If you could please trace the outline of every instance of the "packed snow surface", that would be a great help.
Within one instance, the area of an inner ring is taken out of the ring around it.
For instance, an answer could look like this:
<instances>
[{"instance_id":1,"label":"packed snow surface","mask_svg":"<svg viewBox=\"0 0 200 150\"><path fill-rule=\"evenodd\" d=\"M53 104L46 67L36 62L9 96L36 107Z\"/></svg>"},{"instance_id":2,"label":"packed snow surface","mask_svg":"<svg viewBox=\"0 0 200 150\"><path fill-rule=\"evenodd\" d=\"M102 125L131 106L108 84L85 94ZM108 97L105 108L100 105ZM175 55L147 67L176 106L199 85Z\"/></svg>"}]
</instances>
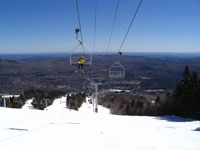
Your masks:
<instances>
[{"instance_id":1,"label":"packed snow surface","mask_svg":"<svg viewBox=\"0 0 200 150\"><path fill-rule=\"evenodd\" d=\"M65 102L67 97L63 97L55 100L52 106L48 107L47 110L42 111L33 109L31 106L31 100L27 101L27 104L21 109L0 108L0 149L3 150L66 150L138 150L200 150L200 121L191 120L175 117L164 117L118 116L109 114L109 110L99 106L99 113L94 113L91 104L84 103L79 111L67 110Z\"/></svg>"}]
</instances>

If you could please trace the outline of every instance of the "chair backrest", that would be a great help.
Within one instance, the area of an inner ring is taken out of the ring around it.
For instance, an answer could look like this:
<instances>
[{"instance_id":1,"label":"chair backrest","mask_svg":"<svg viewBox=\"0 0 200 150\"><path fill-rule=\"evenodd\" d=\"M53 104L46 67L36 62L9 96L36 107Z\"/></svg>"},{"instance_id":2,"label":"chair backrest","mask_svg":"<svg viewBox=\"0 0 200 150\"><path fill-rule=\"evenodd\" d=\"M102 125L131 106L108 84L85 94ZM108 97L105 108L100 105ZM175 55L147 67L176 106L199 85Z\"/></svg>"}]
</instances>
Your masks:
<instances>
[{"instance_id":1,"label":"chair backrest","mask_svg":"<svg viewBox=\"0 0 200 150\"><path fill-rule=\"evenodd\" d=\"M125 76L125 69L119 62L115 62L109 69L109 78L112 79L123 79Z\"/></svg>"}]
</instances>

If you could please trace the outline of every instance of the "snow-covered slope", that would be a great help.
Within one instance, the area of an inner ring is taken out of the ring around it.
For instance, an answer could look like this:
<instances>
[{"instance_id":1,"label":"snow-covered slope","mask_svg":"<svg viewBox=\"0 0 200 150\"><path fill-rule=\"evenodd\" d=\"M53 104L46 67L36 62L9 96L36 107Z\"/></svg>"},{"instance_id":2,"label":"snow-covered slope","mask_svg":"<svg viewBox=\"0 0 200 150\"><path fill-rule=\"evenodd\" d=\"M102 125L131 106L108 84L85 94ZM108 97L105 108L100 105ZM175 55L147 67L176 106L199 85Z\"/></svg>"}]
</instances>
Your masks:
<instances>
[{"instance_id":1,"label":"snow-covered slope","mask_svg":"<svg viewBox=\"0 0 200 150\"><path fill-rule=\"evenodd\" d=\"M23 150L56 150L54 149L63 150L116 150L200 150L200 130L199 132L200 125L200 121L189 120L176 117L158 117L124 116L111 115L107 109L103 108L99 108L99 113L93 113L92 106L85 103L79 111L75 111L66 109L65 102L66 97L62 97L61 99L56 99L52 106L48 107L48 109L43 111L31 109L18 109L0 108L0 150L14 150L18 149Z\"/></svg>"}]
</instances>

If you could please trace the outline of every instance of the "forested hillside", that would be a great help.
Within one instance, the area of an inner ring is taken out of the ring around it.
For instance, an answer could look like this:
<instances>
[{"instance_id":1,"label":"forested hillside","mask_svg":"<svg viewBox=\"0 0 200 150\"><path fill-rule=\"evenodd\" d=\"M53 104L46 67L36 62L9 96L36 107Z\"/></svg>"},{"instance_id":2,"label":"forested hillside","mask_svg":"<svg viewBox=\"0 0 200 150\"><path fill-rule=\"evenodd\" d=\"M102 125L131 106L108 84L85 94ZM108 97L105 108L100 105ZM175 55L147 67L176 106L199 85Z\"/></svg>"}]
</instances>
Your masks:
<instances>
[{"instance_id":1,"label":"forested hillside","mask_svg":"<svg viewBox=\"0 0 200 150\"><path fill-rule=\"evenodd\" d=\"M128 87L130 91L135 87L133 81L139 81L139 86L136 86L142 91L150 89L159 89L170 90L175 88L177 82L181 80L181 75L184 70L185 65L189 66L191 70L200 71L200 58L192 58L188 59L171 57L162 57L158 58L154 57L130 56L125 56L121 57L114 55L94 55L93 58L93 62L92 67L86 67L86 74L79 73L75 73L76 67L71 67L69 64L69 57L65 58L62 57L58 58L42 58L27 60L12 60L0 59L0 66L1 69L0 74L0 90L5 93L17 94L21 94L25 90L33 89L42 90L78 91L82 90L83 84L86 79L93 77L100 77L104 78L109 83L108 72L109 68L114 62L119 61L125 68L126 73L124 81L129 81Z\"/></svg>"}]
</instances>

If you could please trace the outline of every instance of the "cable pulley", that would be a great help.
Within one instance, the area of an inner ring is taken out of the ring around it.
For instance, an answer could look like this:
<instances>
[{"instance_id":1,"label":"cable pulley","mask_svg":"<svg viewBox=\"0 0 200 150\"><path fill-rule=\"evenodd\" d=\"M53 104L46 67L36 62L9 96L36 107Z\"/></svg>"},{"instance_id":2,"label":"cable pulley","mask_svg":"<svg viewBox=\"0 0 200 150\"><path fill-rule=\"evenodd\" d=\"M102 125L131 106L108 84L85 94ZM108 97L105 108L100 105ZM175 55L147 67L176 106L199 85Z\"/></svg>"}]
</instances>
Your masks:
<instances>
[{"instance_id":1,"label":"cable pulley","mask_svg":"<svg viewBox=\"0 0 200 150\"><path fill-rule=\"evenodd\" d=\"M78 39L79 32L81 32L81 29L77 28L75 30L76 38L80 45L84 46L82 41Z\"/></svg>"},{"instance_id":2,"label":"cable pulley","mask_svg":"<svg viewBox=\"0 0 200 150\"><path fill-rule=\"evenodd\" d=\"M121 56L122 56L122 52L120 51L117 53Z\"/></svg>"},{"instance_id":3,"label":"cable pulley","mask_svg":"<svg viewBox=\"0 0 200 150\"><path fill-rule=\"evenodd\" d=\"M78 34L81 30L82 29L76 28L75 31L76 34Z\"/></svg>"}]
</instances>

